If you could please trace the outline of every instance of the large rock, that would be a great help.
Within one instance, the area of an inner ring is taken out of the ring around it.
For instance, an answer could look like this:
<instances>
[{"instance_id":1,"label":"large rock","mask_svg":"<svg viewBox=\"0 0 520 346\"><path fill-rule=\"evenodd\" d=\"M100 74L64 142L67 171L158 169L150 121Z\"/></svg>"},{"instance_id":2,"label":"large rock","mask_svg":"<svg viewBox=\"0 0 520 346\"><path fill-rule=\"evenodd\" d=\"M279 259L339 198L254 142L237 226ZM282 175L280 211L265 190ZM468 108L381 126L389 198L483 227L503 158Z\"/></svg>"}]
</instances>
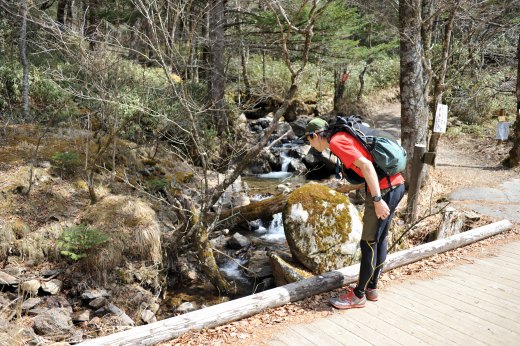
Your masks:
<instances>
[{"instance_id":1,"label":"large rock","mask_svg":"<svg viewBox=\"0 0 520 346\"><path fill-rule=\"evenodd\" d=\"M22 303L21 307L23 311L29 310L33 308L37 305L41 303L42 299L38 297L34 297L26 300Z\"/></svg>"},{"instance_id":2,"label":"large rock","mask_svg":"<svg viewBox=\"0 0 520 346\"><path fill-rule=\"evenodd\" d=\"M352 264L358 257L358 245L361 238L362 225L358 211L350 202L348 197L323 185L311 183L294 190L290 195L283 211L283 220L285 235L293 256L312 272L318 274L344 267Z\"/></svg>"},{"instance_id":3,"label":"large rock","mask_svg":"<svg viewBox=\"0 0 520 346\"><path fill-rule=\"evenodd\" d=\"M28 280L21 283L20 286L20 290L25 293L30 295L35 296L38 294L39 289L41 285L40 281L36 279L31 279L33 280Z\"/></svg>"},{"instance_id":4,"label":"large rock","mask_svg":"<svg viewBox=\"0 0 520 346\"><path fill-rule=\"evenodd\" d=\"M72 326L72 319L70 313L65 309L58 308L54 308L46 311L40 314L34 318L34 329L38 334L42 335L46 335L51 334L57 336L68 335L71 330Z\"/></svg>"},{"instance_id":5,"label":"large rock","mask_svg":"<svg viewBox=\"0 0 520 346\"><path fill-rule=\"evenodd\" d=\"M2 271L0 271L0 285L13 285L18 284L19 280L17 278Z\"/></svg>"},{"instance_id":6,"label":"large rock","mask_svg":"<svg viewBox=\"0 0 520 346\"><path fill-rule=\"evenodd\" d=\"M87 300L92 300L101 297L109 297L110 295L106 290L102 289L99 290L95 289L87 289L89 290L85 290L81 295L81 298Z\"/></svg>"},{"instance_id":7,"label":"large rock","mask_svg":"<svg viewBox=\"0 0 520 346\"><path fill-rule=\"evenodd\" d=\"M308 115L313 113L313 108L302 101L297 99L294 99L289 105L284 115L285 120L289 122L295 121L300 115Z\"/></svg>"},{"instance_id":8,"label":"large rock","mask_svg":"<svg viewBox=\"0 0 520 346\"><path fill-rule=\"evenodd\" d=\"M254 251L250 258L247 266L248 270L246 271L246 275L251 277L260 278L266 277L272 275L273 271L270 259L266 251Z\"/></svg>"},{"instance_id":9,"label":"large rock","mask_svg":"<svg viewBox=\"0 0 520 346\"><path fill-rule=\"evenodd\" d=\"M217 202L219 204L224 208L228 209L233 208L244 206L249 204L250 202L249 198L245 192L245 187L240 177L238 177L224 192Z\"/></svg>"},{"instance_id":10,"label":"large rock","mask_svg":"<svg viewBox=\"0 0 520 346\"><path fill-rule=\"evenodd\" d=\"M299 268L293 264L286 258L282 258L281 256L271 252L270 257L273 269L273 274L276 286L282 286L291 283L299 281L313 276L313 274L301 268Z\"/></svg>"},{"instance_id":11,"label":"large rock","mask_svg":"<svg viewBox=\"0 0 520 346\"><path fill-rule=\"evenodd\" d=\"M60 290L62 286L62 282L61 281L56 279L51 279L53 280L41 282L41 286L42 290L52 295L56 295Z\"/></svg>"},{"instance_id":12,"label":"large rock","mask_svg":"<svg viewBox=\"0 0 520 346\"><path fill-rule=\"evenodd\" d=\"M230 249L240 249L249 247L251 243L249 239L239 233L236 233L228 240L227 245Z\"/></svg>"}]
</instances>

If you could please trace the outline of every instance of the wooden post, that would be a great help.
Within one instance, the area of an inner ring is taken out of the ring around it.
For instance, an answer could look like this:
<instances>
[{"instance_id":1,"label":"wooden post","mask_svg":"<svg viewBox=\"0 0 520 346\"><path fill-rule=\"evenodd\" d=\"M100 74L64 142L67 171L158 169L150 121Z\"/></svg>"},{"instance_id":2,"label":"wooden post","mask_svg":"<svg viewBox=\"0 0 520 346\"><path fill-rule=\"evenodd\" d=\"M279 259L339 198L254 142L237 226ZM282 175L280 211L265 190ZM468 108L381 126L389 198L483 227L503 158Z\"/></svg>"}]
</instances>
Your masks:
<instances>
[{"instance_id":1,"label":"wooden post","mask_svg":"<svg viewBox=\"0 0 520 346\"><path fill-rule=\"evenodd\" d=\"M415 221L417 217L417 206L420 189L423 179L424 164L422 161L423 156L426 150L426 146L422 144L416 144L414 148L414 153L413 157L411 177L410 179L408 191L407 214L407 220L410 224Z\"/></svg>"},{"instance_id":2,"label":"wooden post","mask_svg":"<svg viewBox=\"0 0 520 346\"><path fill-rule=\"evenodd\" d=\"M435 132L433 132L430 138L428 151L431 152L436 152L437 150L438 143L441 136L441 133Z\"/></svg>"},{"instance_id":3,"label":"wooden post","mask_svg":"<svg viewBox=\"0 0 520 346\"><path fill-rule=\"evenodd\" d=\"M231 301L156 322L95 339L88 340L80 344L84 346L99 345L115 346L120 345L152 345L178 337L188 331L214 327L254 315L267 309L284 305L320 293L332 290L356 281L359 273L359 264L329 272L303 280ZM454 249L511 229L513 224L506 219L498 222L481 227L450 237L391 254L387 258L383 271L387 271L425 258L435 254Z\"/></svg>"}]
</instances>

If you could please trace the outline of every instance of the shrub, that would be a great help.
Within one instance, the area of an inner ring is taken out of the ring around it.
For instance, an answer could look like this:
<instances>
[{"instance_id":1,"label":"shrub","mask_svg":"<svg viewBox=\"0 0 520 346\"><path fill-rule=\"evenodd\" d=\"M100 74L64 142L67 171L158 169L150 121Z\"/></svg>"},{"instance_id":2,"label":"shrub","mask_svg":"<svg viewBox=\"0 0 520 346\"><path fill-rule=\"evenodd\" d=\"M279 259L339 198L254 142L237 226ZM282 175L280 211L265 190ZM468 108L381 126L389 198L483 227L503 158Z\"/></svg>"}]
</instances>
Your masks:
<instances>
[{"instance_id":1,"label":"shrub","mask_svg":"<svg viewBox=\"0 0 520 346\"><path fill-rule=\"evenodd\" d=\"M73 260L78 260L85 257L96 247L106 242L110 238L107 234L95 228L91 228L82 224L65 229L58 241L58 247L62 255L70 257Z\"/></svg>"},{"instance_id":2,"label":"shrub","mask_svg":"<svg viewBox=\"0 0 520 346\"><path fill-rule=\"evenodd\" d=\"M168 181L164 179L159 178L155 178L147 181L146 184L147 189L153 192L157 192L165 189L168 185Z\"/></svg>"},{"instance_id":3,"label":"shrub","mask_svg":"<svg viewBox=\"0 0 520 346\"><path fill-rule=\"evenodd\" d=\"M57 152L50 158L53 164L60 172L60 176L73 174L77 168L80 164L80 157L79 153L75 152Z\"/></svg>"}]
</instances>

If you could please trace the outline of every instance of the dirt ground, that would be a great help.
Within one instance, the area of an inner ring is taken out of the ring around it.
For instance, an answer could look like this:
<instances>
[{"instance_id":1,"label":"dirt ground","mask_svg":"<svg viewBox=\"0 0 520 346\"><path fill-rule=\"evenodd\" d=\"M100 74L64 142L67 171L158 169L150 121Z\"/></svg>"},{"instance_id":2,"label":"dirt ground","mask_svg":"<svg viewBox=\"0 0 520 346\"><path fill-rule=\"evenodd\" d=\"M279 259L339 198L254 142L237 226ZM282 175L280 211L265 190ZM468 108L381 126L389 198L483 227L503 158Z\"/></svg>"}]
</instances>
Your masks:
<instances>
[{"instance_id":1,"label":"dirt ground","mask_svg":"<svg viewBox=\"0 0 520 346\"><path fill-rule=\"evenodd\" d=\"M485 186L494 187L503 182L520 176L520 170L505 170L500 163L507 155L512 143L497 144L493 138L462 136L449 138L445 136L441 138L436 168L429 170L429 177L420 197L420 215L430 215L438 202L446 201L449 194L462 187ZM343 289L317 295L276 308L269 309L260 314L211 329L189 332L178 338L161 344L163 346L170 345L266 345L268 340L289 324L298 324L316 320L332 313L332 308L328 303L329 298L339 294ZM515 223L512 230L464 247L431 257L415 263L392 270L383 274L380 281L381 294L384 298L384 288L406 280L421 278L429 278L442 274L443 270L458 264L472 262L474 258L492 255L500 244L520 239L520 225ZM418 225L414 241L418 241L439 225L440 219L439 215L432 215ZM483 216L471 226L476 227L499 220ZM406 200L402 201L401 208L406 205Z\"/></svg>"}]
</instances>

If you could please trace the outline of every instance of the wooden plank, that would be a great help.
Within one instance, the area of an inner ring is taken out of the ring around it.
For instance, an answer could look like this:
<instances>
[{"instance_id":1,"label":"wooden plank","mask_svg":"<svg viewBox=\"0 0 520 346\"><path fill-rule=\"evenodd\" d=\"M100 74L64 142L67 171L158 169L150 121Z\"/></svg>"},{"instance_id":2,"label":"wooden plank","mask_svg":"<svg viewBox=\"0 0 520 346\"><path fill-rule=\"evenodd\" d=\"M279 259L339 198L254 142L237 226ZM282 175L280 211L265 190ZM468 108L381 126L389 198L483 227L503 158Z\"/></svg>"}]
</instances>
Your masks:
<instances>
[{"instance_id":1,"label":"wooden plank","mask_svg":"<svg viewBox=\"0 0 520 346\"><path fill-rule=\"evenodd\" d=\"M272 341L273 342L280 342L286 345L291 346L297 345L300 346L316 346L317 344L311 342L301 336L294 331L288 328L284 328L283 332L278 333Z\"/></svg>"},{"instance_id":2,"label":"wooden plank","mask_svg":"<svg viewBox=\"0 0 520 346\"><path fill-rule=\"evenodd\" d=\"M477 327L473 324L459 318L456 313L447 308L444 310L439 311L439 307L432 304L426 300L418 298L414 295L411 299L410 293L400 287L399 293L401 301L401 305L405 306L411 310L424 316L428 319L436 322L437 327L442 326L439 328L431 329L441 334L446 334L449 332L453 335L465 335L464 340L468 341L468 338L472 338L472 343L489 344L486 338L474 338L474 334Z\"/></svg>"},{"instance_id":3,"label":"wooden plank","mask_svg":"<svg viewBox=\"0 0 520 346\"><path fill-rule=\"evenodd\" d=\"M473 274L462 270L454 269L451 273L451 275L446 278L451 281L458 282L464 285L472 285L476 289L482 291L486 294L494 296L500 296L505 295L516 296L520 295L520 291L514 287L495 280L490 280L486 282L482 282L479 277L477 277Z\"/></svg>"},{"instance_id":4,"label":"wooden plank","mask_svg":"<svg viewBox=\"0 0 520 346\"><path fill-rule=\"evenodd\" d=\"M310 329L308 324L304 324L302 325L292 325L288 327L291 330L298 335L315 345L323 345L326 334L324 331L317 333L314 332ZM328 341L332 343L327 343L327 345L335 346L342 345L333 339Z\"/></svg>"},{"instance_id":5,"label":"wooden plank","mask_svg":"<svg viewBox=\"0 0 520 346\"><path fill-rule=\"evenodd\" d=\"M359 317L355 316L362 322L365 323L373 328L379 330L379 332L387 338L406 345L424 345L428 344L413 334L408 331L404 331L399 327L397 327L376 313L375 308L371 309L375 311L367 311L370 309L364 308L356 311Z\"/></svg>"},{"instance_id":6,"label":"wooden plank","mask_svg":"<svg viewBox=\"0 0 520 346\"><path fill-rule=\"evenodd\" d=\"M518 276L518 271L514 269L505 268L480 261L476 261L471 265L463 265L455 267L453 271L463 271L479 277L482 277L488 280L491 278L496 279L506 279L510 281L514 282L518 284L516 276Z\"/></svg>"},{"instance_id":7,"label":"wooden plank","mask_svg":"<svg viewBox=\"0 0 520 346\"><path fill-rule=\"evenodd\" d=\"M402 302L403 298L395 294L384 298L384 301L378 302L377 304L383 303L384 307L397 314L406 321L403 323L410 323L413 327L420 328L427 328L430 332L439 336L444 340L444 344L465 344L468 339L468 335L453 329L448 325L431 318L428 314L428 309L426 308L418 310L414 304L404 303ZM483 343L475 340L474 343L483 345Z\"/></svg>"},{"instance_id":8,"label":"wooden plank","mask_svg":"<svg viewBox=\"0 0 520 346\"><path fill-rule=\"evenodd\" d=\"M512 243L508 243L501 245L497 246L502 250L508 251L512 251L515 253L520 255L520 243L516 242L510 242Z\"/></svg>"},{"instance_id":9,"label":"wooden plank","mask_svg":"<svg viewBox=\"0 0 520 346\"><path fill-rule=\"evenodd\" d=\"M277 339L273 340L269 340L268 345L273 346L291 346L293 345L289 345L279 340L275 340Z\"/></svg>"},{"instance_id":10,"label":"wooden plank","mask_svg":"<svg viewBox=\"0 0 520 346\"><path fill-rule=\"evenodd\" d=\"M486 258L486 261L488 261L497 265L506 267L513 268L516 270L520 270L520 256L518 263L513 262L512 260L507 258L503 256L503 252L500 256L495 256L490 258Z\"/></svg>"},{"instance_id":11,"label":"wooden plank","mask_svg":"<svg viewBox=\"0 0 520 346\"><path fill-rule=\"evenodd\" d=\"M509 263L512 263L516 265L520 265L520 257L517 255L515 255L505 251L501 251L500 254L496 255L496 256Z\"/></svg>"},{"instance_id":12,"label":"wooden plank","mask_svg":"<svg viewBox=\"0 0 520 346\"><path fill-rule=\"evenodd\" d=\"M437 312L434 316L451 322L449 327L468 334L473 338L477 339L485 343L500 344L503 339L502 333L508 330L501 327L485 323L486 321L465 311L451 305L444 301L426 299L424 296L416 294L410 287L413 283L400 284L400 291L403 298L410 300L421 306L426 306Z\"/></svg>"},{"instance_id":13,"label":"wooden plank","mask_svg":"<svg viewBox=\"0 0 520 346\"><path fill-rule=\"evenodd\" d=\"M479 285L468 285L466 281L463 280L459 281L449 279L452 277L443 277L444 281L444 285L449 289L442 294L448 294L457 299L463 299L467 296L473 302L479 303L480 302L485 302L501 309L509 309L517 303L516 299L508 296L502 294L498 296L489 294L484 291L479 289Z\"/></svg>"},{"instance_id":14,"label":"wooden plank","mask_svg":"<svg viewBox=\"0 0 520 346\"><path fill-rule=\"evenodd\" d=\"M481 260L475 261L475 264L479 264L484 268L487 270L496 271L500 273L506 274L514 278L518 277L517 273L519 273L518 266L516 266L512 264L505 264L498 261L494 261L490 259L485 259L487 260Z\"/></svg>"},{"instance_id":15,"label":"wooden plank","mask_svg":"<svg viewBox=\"0 0 520 346\"><path fill-rule=\"evenodd\" d=\"M502 277L520 284L520 277L518 276L519 272L517 268L510 268L503 265L490 262L487 260L480 261L476 261L474 265L478 265L478 269L487 274L494 275L498 277ZM466 269L476 269L475 267Z\"/></svg>"},{"instance_id":16,"label":"wooden plank","mask_svg":"<svg viewBox=\"0 0 520 346\"><path fill-rule=\"evenodd\" d=\"M520 325L516 321L520 318L520 314L515 313L511 310L507 311L507 316L502 316L501 313L506 314L504 310L495 309L491 311L478 304L451 297L447 292L449 291L442 280L436 280L433 282L418 282L414 285L409 285L408 289L418 294L427 297L432 300L447 304L455 308L478 317L485 321L493 324L500 329L503 336L515 337L520 340L520 334L515 332L516 330L520 330Z\"/></svg>"},{"instance_id":17,"label":"wooden plank","mask_svg":"<svg viewBox=\"0 0 520 346\"><path fill-rule=\"evenodd\" d=\"M327 335L327 338L324 338L323 345L329 345L328 340L328 338L331 338L343 345L369 345L371 344L362 339L358 336L332 322L327 319L320 319L309 325L314 330L318 332L322 332Z\"/></svg>"},{"instance_id":18,"label":"wooden plank","mask_svg":"<svg viewBox=\"0 0 520 346\"><path fill-rule=\"evenodd\" d=\"M359 321L355 310L351 310L344 313L338 313L328 317L328 320L356 335L370 344L375 345L399 345L399 343L391 339L388 339L379 333L379 331Z\"/></svg>"},{"instance_id":19,"label":"wooden plank","mask_svg":"<svg viewBox=\"0 0 520 346\"><path fill-rule=\"evenodd\" d=\"M95 339L85 341L81 345L148 345L175 338L190 330L197 330L214 327L253 315L269 308L283 305L310 296L337 288L357 280L359 265L355 265L326 273L280 287L181 315L145 325L140 326L121 332ZM460 247L502 232L512 228L512 223L507 219L443 239L435 241L389 255L384 270L388 270L423 259L434 254Z\"/></svg>"},{"instance_id":20,"label":"wooden plank","mask_svg":"<svg viewBox=\"0 0 520 346\"><path fill-rule=\"evenodd\" d=\"M509 248L504 248L506 249L498 249L500 250L496 253L491 254L495 256L500 256L508 259L514 262L518 263L519 261L519 254L515 251Z\"/></svg>"},{"instance_id":21,"label":"wooden plank","mask_svg":"<svg viewBox=\"0 0 520 346\"><path fill-rule=\"evenodd\" d=\"M376 311L374 315L390 324L395 328L397 328L425 342L430 345L437 345L442 346L446 345L447 337L439 334L424 326L430 326L430 323L422 325L412 318L409 317L409 313L397 305L392 306L387 301L394 300L398 301L398 297L394 295L394 296L388 298L375 304L368 304L376 307Z\"/></svg>"},{"instance_id":22,"label":"wooden plank","mask_svg":"<svg viewBox=\"0 0 520 346\"><path fill-rule=\"evenodd\" d=\"M503 281L506 285L515 287L520 285L520 279L513 277L513 273L507 273L499 268L491 268L481 265L479 268L467 266L461 266L454 269L454 272L463 272L475 276L486 278L489 280Z\"/></svg>"},{"instance_id":23,"label":"wooden plank","mask_svg":"<svg viewBox=\"0 0 520 346\"><path fill-rule=\"evenodd\" d=\"M432 331L440 334L441 335L452 335L449 337L465 340L472 339L473 343L479 342L481 344L489 343L489 338L481 338L483 337L475 338L473 336L475 327L471 323L463 322L461 323L455 314L451 313L446 313L446 311L440 311L430 304L413 300L408 296L409 292L400 295L400 299L403 303L402 304L406 306L411 310L418 314L423 315L426 321L433 321L437 322L428 324ZM462 333L463 337L460 336Z\"/></svg>"}]
</instances>

